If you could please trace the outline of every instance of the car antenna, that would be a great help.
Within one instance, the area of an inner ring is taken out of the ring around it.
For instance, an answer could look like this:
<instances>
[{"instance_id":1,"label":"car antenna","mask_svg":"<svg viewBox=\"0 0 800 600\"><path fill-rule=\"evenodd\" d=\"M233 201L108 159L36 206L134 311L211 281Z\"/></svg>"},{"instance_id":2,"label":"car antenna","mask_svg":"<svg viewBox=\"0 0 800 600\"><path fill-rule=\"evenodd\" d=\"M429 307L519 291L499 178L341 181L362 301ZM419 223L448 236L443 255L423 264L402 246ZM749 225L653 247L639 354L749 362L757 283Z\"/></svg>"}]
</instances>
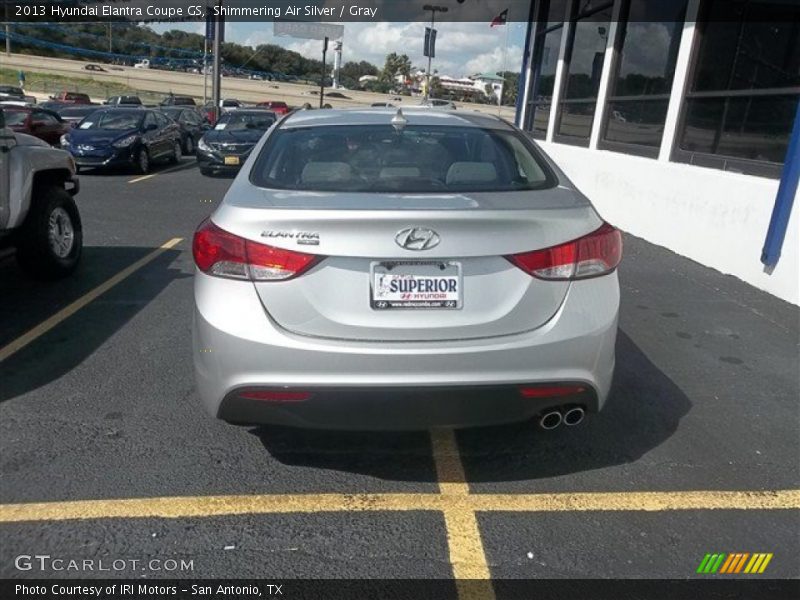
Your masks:
<instances>
[{"instance_id":1,"label":"car antenna","mask_svg":"<svg viewBox=\"0 0 800 600\"><path fill-rule=\"evenodd\" d=\"M403 114L402 109L398 109L394 117L392 118L391 123L395 130L398 134L402 134L404 130L408 123L408 121Z\"/></svg>"}]
</instances>

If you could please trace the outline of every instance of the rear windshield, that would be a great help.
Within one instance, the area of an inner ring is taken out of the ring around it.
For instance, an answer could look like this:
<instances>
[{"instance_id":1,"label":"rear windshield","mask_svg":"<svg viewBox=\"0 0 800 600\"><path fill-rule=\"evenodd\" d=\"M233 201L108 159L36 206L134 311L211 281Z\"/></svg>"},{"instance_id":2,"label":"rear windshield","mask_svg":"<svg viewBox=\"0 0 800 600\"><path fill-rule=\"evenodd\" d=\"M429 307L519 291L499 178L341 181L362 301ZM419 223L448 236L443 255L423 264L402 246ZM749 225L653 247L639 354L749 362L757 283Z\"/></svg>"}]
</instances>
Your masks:
<instances>
[{"instance_id":1,"label":"rear windshield","mask_svg":"<svg viewBox=\"0 0 800 600\"><path fill-rule=\"evenodd\" d=\"M97 110L99 110L95 107L67 107L63 108L59 108L57 112L63 117L80 117L88 115Z\"/></svg>"},{"instance_id":2,"label":"rear windshield","mask_svg":"<svg viewBox=\"0 0 800 600\"><path fill-rule=\"evenodd\" d=\"M10 110L6 108L7 109L2 109L5 116L5 121L7 126L20 126L24 124L26 120L28 115L27 111Z\"/></svg>"},{"instance_id":3,"label":"rear windshield","mask_svg":"<svg viewBox=\"0 0 800 600\"><path fill-rule=\"evenodd\" d=\"M138 129L143 117L143 112L134 112L111 110L112 111L97 112L88 116L80 123L79 128L84 129L117 130L124 131Z\"/></svg>"},{"instance_id":4,"label":"rear windshield","mask_svg":"<svg viewBox=\"0 0 800 600\"><path fill-rule=\"evenodd\" d=\"M452 126L407 126L401 135L390 125L363 125L359 126L325 126L283 129L276 131L262 150L255 164L251 178L255 185L270 188L327 191L427 193L514 191L533 190L552 186L552 177L533 147L516 131Z\"/></svg>"},{"instance_id":5,"label":"rear windshield","mask_svg":"<svg viewBox=\"0 0 800 600\"><path fill-rule=\"evenodd\" d=\"M276 120L272 113L255 113L233 112L223 116L218 120L215 129L220 130L233 131L249 129L264 131L268 130Z\"/></svg>"}]
</instances>

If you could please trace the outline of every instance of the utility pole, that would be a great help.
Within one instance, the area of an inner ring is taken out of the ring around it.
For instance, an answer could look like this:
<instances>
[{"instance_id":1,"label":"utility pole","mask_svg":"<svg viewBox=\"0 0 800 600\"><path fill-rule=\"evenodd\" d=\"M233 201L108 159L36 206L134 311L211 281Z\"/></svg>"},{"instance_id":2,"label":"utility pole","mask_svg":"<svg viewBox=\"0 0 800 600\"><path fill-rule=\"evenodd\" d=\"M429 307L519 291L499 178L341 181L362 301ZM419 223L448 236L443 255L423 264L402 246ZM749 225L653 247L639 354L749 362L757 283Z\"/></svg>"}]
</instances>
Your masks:
<instances>
[{"instance_id":1,"label":"utility pole","mask_svg":"<svg viewBox=\"0 0 800 600\"><path fill-rule=\"evenodd\" d=\"M208 40L207 36L204 40L204 54L202 70L203 74L204 81L203 104L205 105L208 101L207 97L208 79Z\"/></svg>"},{"instance_id":2,"label":"utility pole","mask_svg":"<svg viewBox=\"0 0 800 600\"><path fill-rule=\"evenodd\" d=\"M328 47L329 42L329 38L326 36L323 43L322 58L322 76L320 84L320 97L319 108L322 109L324 104L324 94L326 71L326 55Z\"/></svg>"},{"instance_id":3,"label":"utility pole","mask_svg":"<svg viewBox=\"0 0 800 600\"><path fill-rule=\"evenodd\" d=\"M221 110L221 67L221 41L223 28L224 24L221 15L215 17L214 27L213 54L213 77L212 94L214 106L214 112L215 122L219 118ZM222 8L222 0L218 0L217 6Z\"/></svg>"},{"instance_id":4,"label":"utility pole","mask_svg":"<svg viewBox=\"0 0 800 600\"><path fill-rule=\"evenodd\" d=\"M423 10L431 12L431 22L430 33L432 40L435 35L435 14L438 12L444 13L448 12L448 8L443 6L435 5L424 5ZM433 51L428 51L428 61L426 77L426 89L425 98L427 101L430 97L431 73L432 59Z\"/></svg>"},{"instance_id":5,"label":"utility pole","mask_svg":"<svg viewBox=\"0 0 800 600\"><path fill-rule=\"evenodd\" d=\"M8 20L9 14L9 5L7 1L4 5L5 32L5 40L6 54L9 55L11 54L10 25Z\"/></svg>"}]
</instances>

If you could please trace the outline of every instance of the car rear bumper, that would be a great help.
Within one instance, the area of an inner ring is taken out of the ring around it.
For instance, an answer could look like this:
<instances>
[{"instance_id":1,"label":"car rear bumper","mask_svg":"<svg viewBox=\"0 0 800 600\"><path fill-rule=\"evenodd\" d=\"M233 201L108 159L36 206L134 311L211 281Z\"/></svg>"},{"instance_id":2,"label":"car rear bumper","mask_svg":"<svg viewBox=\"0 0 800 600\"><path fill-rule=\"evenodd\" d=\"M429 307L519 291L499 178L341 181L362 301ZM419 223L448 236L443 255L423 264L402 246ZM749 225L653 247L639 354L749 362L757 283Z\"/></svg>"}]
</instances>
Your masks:
<instances>
[{"instance_id":1,"label":"car rear bumper","mask_svg":"<svg viewBox=\"0 0 800 600\"><path fill-rule=\"evenodd\" d=\"M234 422L270 423L317 428L348 429L421 429L433 426L475 426L525 420L549 408L577 404L591 412L601 409L611 385L619 303L617 274L573 283L562 306L551 320L536 330L518 334L477 340L422 342L348 342L297 336L282 329L268 317L252 284L195 274L194 363L200 398L210 414ZM582 384L587 390L577 396L521 398L519 385L561 384ZM311 393L311 398L300 402L279 402L241 399L240 392L245 389L298 390Z\"/></svg>"}]
</instances>

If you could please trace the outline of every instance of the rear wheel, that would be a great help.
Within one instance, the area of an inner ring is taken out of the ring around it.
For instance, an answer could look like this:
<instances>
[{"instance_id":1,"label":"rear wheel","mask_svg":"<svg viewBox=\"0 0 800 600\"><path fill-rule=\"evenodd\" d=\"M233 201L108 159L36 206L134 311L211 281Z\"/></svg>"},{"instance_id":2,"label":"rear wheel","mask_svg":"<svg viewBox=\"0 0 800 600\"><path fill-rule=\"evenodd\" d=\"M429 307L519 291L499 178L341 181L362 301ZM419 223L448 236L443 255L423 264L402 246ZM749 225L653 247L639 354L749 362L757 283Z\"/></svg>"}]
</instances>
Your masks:
<instances>
[{"instance_id":1,"label":"rear wheel","mask_svg":"<svg viewBox=\"0 0 800 600\"><path fill-rule=\"evenodd\" d=\"M46 185L35 189L31 209L22 232L22 241L17 250L17 259L21 267L32 276L44 279L56 279L67 276L74 271L78 264L82 250L82 227L79 214L73 198L59 185Z\"/></svg>"},{"instance_id":2,"label":"rear wheel","mask_svg":"<svg viewBox=\"0 0 800 600\"><path fill-rule=\"evenodd\" d=\"M209 177L212 176L213 172L211 169L201 167L200 170L201 175Z\"/></svg>"}]
</instances>

